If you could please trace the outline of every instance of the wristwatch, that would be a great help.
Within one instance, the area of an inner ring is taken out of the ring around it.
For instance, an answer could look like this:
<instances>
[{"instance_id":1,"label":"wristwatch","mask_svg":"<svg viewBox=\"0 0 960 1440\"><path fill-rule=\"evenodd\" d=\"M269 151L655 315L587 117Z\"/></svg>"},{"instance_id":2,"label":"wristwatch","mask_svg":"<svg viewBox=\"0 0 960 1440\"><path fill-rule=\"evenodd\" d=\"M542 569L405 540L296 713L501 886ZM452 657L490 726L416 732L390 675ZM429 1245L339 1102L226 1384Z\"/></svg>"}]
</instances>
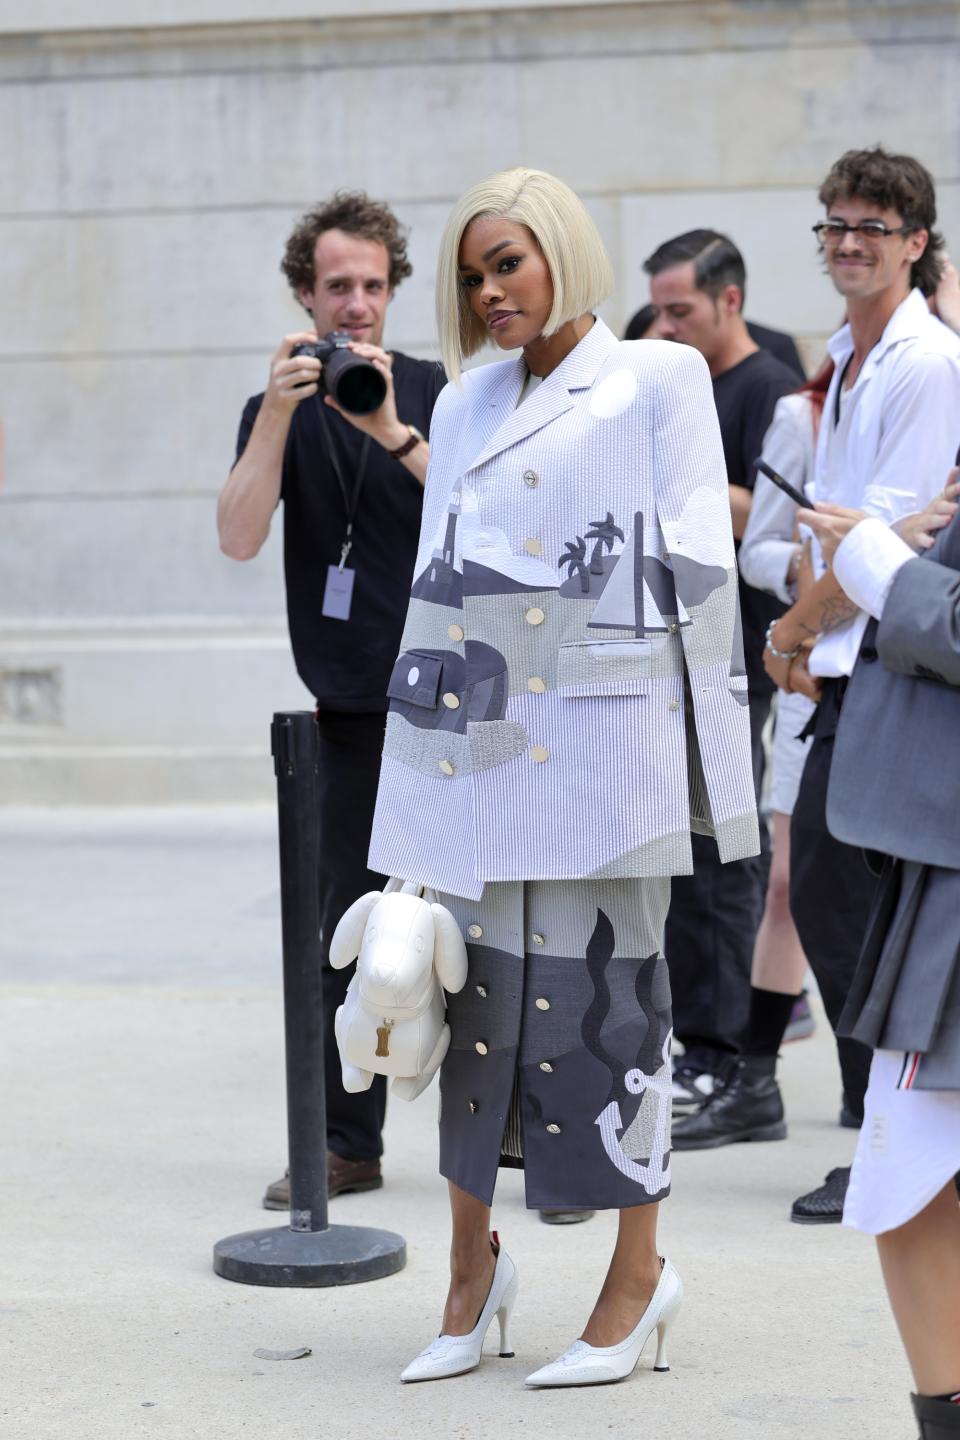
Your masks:
<instances>
[{"instance_id":1,"label":"wristwatch","mask_svg":"<svg viewBox=\"0 0 960 1440\"><path fill-rule=\"evenodd\" d=\"M391 458L398 460L402 459L414 449L419 443L424 442L425 438L419 430L413 424L406 424L410 433L408 439L398 448L387 452Z\"/></svg>"}]
</instances>

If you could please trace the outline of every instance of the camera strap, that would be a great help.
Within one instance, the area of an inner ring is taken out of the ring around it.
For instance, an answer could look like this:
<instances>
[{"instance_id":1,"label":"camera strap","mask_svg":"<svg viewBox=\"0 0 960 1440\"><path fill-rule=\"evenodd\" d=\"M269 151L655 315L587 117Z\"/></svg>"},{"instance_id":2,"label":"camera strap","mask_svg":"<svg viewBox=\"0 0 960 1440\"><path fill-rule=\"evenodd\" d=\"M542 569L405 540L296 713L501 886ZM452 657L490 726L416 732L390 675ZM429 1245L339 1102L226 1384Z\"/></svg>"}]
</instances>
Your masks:
<instances>
[{"instance_id":1,"label":"camera strap","mask_svg":"<svg viewBox=\"0 0 960 1440\"><path fill-rule=\"evenodd\" d=\"M324 411L326 407L320 397L316 396L315 401L330 463L338 482L345 508L347 524L338 569L342 573L352 546L353 527L367 471L371 440L370 435L364 435L358 464L354 479L352 493L348 490L333 434Z\"/></svg>"}]
</instances>

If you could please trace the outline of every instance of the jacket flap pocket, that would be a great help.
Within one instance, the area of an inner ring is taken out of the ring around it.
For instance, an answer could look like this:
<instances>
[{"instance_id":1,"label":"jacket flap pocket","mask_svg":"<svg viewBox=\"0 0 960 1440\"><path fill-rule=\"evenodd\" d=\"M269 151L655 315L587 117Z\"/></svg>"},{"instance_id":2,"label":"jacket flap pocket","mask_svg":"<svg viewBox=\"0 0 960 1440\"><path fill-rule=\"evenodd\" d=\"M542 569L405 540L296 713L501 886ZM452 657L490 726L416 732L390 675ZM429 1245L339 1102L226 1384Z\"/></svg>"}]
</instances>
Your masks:
<instances>
[{"instance_id":1,"label":"jacket flap pocket","mask_svg":"<svg viewBox=\"0 0 960 1440\"><path fill-rule=\"evenodd\" d=\"M403 702L427 709L433 709L437 707L443 660L437 656L415 651L407 651L400 656L394 666L386 692L390 699Z\"/></svg>"},{"instance_id":2,"label":"jacket flap pocket","mask_svg":"<svg viewBox=\"0 0 960 1440\"><path fill-rule=\"evenodd\" d=\"M626 639L577 642L561 645L558 656L558 688L565 697L609 695L642 695L648 690L648 675L652 652L651 642L643 637Z\"/></svg>"}]
</instances>

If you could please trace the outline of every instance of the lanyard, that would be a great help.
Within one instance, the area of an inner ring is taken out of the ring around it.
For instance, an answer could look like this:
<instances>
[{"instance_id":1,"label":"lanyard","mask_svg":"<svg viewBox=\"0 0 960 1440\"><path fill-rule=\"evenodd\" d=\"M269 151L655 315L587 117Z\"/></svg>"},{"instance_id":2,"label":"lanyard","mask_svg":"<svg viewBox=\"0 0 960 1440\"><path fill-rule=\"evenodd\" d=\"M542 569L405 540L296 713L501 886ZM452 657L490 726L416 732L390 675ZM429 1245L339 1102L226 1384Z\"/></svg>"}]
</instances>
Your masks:
<instances>
[{"instance_id":1,"label":"lanyard","mask_svg":"<svg viewBox=\"0 0 960 1440\"><path fill-rule=\"evenodd\" d=\"M347 525L338 568L343 571L352 546L353 525L366 475L370 446L370 435L364 436L352 494L348 492L334 439L324 412L324 405L320 397L315 397L316 408L324 435L329 459L337 479L346 511Z\"/></svg>"}]
</instances>

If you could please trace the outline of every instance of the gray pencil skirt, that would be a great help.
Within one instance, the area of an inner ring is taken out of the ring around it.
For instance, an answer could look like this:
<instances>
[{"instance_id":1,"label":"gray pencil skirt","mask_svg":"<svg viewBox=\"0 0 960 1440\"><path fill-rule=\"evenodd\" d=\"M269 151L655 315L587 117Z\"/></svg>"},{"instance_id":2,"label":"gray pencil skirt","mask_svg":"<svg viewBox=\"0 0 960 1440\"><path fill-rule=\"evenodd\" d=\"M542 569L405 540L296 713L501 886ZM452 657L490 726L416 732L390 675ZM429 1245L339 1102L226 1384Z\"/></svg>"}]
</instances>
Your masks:
<instances>
[{"instance_id":1,"label":"gray pencil skirt","mask_svg":"<svg viewBox=\"0 0 960 1440\"><path fill-rule=\"evenodd\" d=\"M479 902L448 894L439 897L458 920L467 944L470 971L463 991L447 998L452 1041L440 1073L440 1171L460 1188L490 1204L500 1164L523 1167L529 1208L622 1208L659 1201L670 1192L671 1026L670 985L661 946L670 890L669 878L488 883Z\"/></svg>"}]
</instances>

